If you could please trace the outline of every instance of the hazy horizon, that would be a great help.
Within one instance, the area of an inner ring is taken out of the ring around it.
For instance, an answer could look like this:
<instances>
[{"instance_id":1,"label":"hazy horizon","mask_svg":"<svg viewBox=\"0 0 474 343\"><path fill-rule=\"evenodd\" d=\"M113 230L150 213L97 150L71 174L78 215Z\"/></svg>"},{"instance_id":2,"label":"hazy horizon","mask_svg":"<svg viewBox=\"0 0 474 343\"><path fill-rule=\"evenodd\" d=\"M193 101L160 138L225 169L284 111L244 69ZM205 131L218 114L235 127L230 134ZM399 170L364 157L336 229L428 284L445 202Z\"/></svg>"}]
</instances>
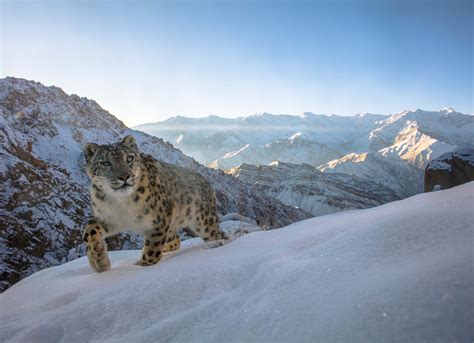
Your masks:
<instances>
[{"instance_id":1,"label":"hazy horizon","mask_svg":"<svg viewBox=\"0 0 474 343\"><path fill-rule=\"evenodd\" d=\"M65 91L93 99L129 126L158 121L177 115L200 117L212 114L230 118L264 112L297 115L304 112L347 115L363 112L389 114L416 108L435 110L451 106L461 113L473 114L473 59L472 2L462 0L446 1L309 1L277 1L270 3L260 0L238 2L194 1L125 1L109 2L97 1L39 2L2 0L0 4L1 28L0 78L9 75L60 87Z\"/></svg>"},{"instance_id":2,"label":"hazy horizon","mask_svg":"<svg viewBox=\"0 0 474 343\"><path fill-rule=\"evenodd\" d=\"M214 116L224 119L239 119L266 114L277 116L288 116L301 117L306 113L310 113L314 115L329 116L327 117L334 116L350 117L360 115L374 115L389 116L400 113L406 111L412 111L421 110L427 112L435 112L450 108L456 112L465 115L474 115L474 113L464 113L451 106L448 106L443 108L437 109L417 108L405 109L392 113L376 113L362 112L349 114L329 113L317 113L310 111L306 111L302 113L297 114L289 113L281 113L259 112L249 114L245 115L229 116L225 116L216 114L200 115L191 115L181 114L171 115L159 120L141 123L140 124L131 126L131 127L135 127L146 124L152 124L158 122L162 122L174 118L179 117L183 117L191 119L202 119Z\"/></svg>"},{"instance_id":3,"label":"hazy horizon","mask_svg":"<svg viewBox=\"0 0 474 343\"><path fill-rule=\"evenodd\" d=\"M209 114L192 114L194 113L186 114L186 113L167 115L161 115L159 119L155 120L152 117L149 121L141 122L131 125L124 122L128 127L132 128L143 125L166 121L167 120L178 117L183 117L193 119L201 119L214 116L225 119L235 119L244 118L266 114L278 116L291 116L300 117L307 113L310 113L314 115L350 117L360 115L377 115L388 116L400 113L406 111L411 111L420 110L428 112L435 112L450 108L456 112L466 115L474 115L474 113L466 113L458 110L452 106L444 106L446 107L436 109L430 108L422 108L418 107L401 109L392 113L375 113L369 112L347 113L319 113L312 111L305 111L301 113L283 113L275 112L275 113L266 111L262 112L257 112L245 114L238 114L231 116L222 115L213 113ZM38 82L47 87L57 87L62 89L68 96L75 95L96 101L102 108L120 120L124 121L115 113L106 108L99 102L95 99L87 95L81 94L77 94L73 92L69 92L59 85L53 84L49 85L37 80L26 80L29 81ZM10 75L0 78L1 79L12 77L10 78L24 79Z\"/></svg>"}]
</instances>

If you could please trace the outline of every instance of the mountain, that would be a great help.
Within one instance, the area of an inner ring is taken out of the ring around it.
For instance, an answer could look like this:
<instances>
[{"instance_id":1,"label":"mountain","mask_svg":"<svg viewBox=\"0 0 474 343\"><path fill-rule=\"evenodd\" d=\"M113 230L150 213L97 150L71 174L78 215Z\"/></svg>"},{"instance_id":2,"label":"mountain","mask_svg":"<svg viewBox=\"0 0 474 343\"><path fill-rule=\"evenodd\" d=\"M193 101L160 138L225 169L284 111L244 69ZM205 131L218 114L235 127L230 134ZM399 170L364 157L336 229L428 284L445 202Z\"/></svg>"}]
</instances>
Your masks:
<instances>
[{"instance_id":1,"label":"mountain","mask_svg":"<svg viewBox=\"0 0 474 343\"><path fill-rule=\"evenodd\" d=\"M322 173L316 168L308 164L297 165L279 162L274 162L269 165L262 165L258 166L246 164L226 171L257 191L261 192L267 196L276 198L286 204L300 208L316 216L342 211L373 207L400 199L396 192L380 184L346 174L334 173Z\"/></svg>"},{"instance_id":2,"label":"mountain","mask_svg":"<svg viewBox=\"0 0 474 343\"><path fill-rule=\"evenodd\" d=\"M420 109L404 111L394 115L380 122L380 127L373 131L371 134L387 142L392 142L397 135L403 130L415 123L417 125L420 132L440 142L446 142L450 144L460 146L473 145L474 141L474 137L468 133L473 133L474 127L474 118L470 115L465 115L457 112L452 108L448 107L438 111L425 111Z\"/></svg>"},{"instance_id":3,"label":"mountain","mask_svg":"<svg viewBox=\"0 0 474 343\"><path fill-rule=\"evenodd\" d=\"M317 166L329 160L332 160L343 156L339 152L323 144L310 140L302 138L301 133L297 133L287 139L278 139L261 147L257 146L253 147L248 144L242 148L234 152L228 153L208 165L212 168L221 169L229 169L244 163L257 165L264 164L268 164L276 160L286 161L290 161L294 164L299 164L306 163Z\"/></svg>"},{"instance_id":4,"label":"mountain","mask_svg":"<svg viewBox=\"0 0 474 343\"><path fill-rule=\"evenodd\" d=\"M380 127L370 132L366 139L359 138L357 145L361 146L363 141L367 144L367 152L361 153L352 153L337 159L327 162L317 168L324 172L345 173L358 176L369 180L373 180L393 189L402 197L406 197L422 192L424 186L423 181L424 169L430 160L459 147L474 147L474 116L459 114L450 107L436 112L428 112L420 110L402 112L379 122Z\"/></svg>"},{"instance_id":5,"label":"mountain","mask_svg":"<svg viewBox=\"0 0 474 343\"><path fill-rule=\"evenodd\" d=\"M267 165L275 160L292 164L309 164L327 173L345 173L379 183L390 189L403 198L423 191L423 172L426 164L431 160L458 147L474 147L474 116L459 113L450 107L437 111L409 110L388 116L373 114L359 114L354 116L320 115L305 113L299 116L283 115L275 115L266 113L233 119L212 116L201 118L174 117L161 122L140 125L136 128L165 139L208 166L225 170L237 167L242 164Z\"/></svg>"},{"instance_id":6,"label":"mountain","mask_svg":"<svg viewBox=\"0 0 474 343\"><path fill-rule=\"evenodd\" d=\"M317 168L324 173L342 173L359 177L365 180L379 183L392 190L401 198L403 198L423 192L423 170L407 163L396 157L388 157L383 155L379 152L358 153L349 154L337 160L331 161Z\"/></svg>"},{"instance_id":7,"label":"mountain","mask_svg":"<svg viewBox=\"0 0 474 343\"><path fill-rule=\"evenodd\" d=\"M307 213L283 204L277 200L257 194L235 178L220 171L207 168L160 139L141 132L131 130L92 100L74 95L68 95L57 87L46 87L39 83L15 78L6 78L0 80L0 187L0 250L1 254L0 269L1 277L0 286L1 290L40 269L73 259L82 254L81 230L89 211L89 181L84 171L83 146L86 142L108 143L117 141L127 134L135 135L141 149L160 160L196 170L208 179L216 192L219 214L235 212L255 220L261 226L278 227L310 217ZM117 238L109 240L110 249L138 248L142 240L136 236L121 235Z\"/></svg>"},{"instance_id":8,"label":"mountain","mask_svg":"<svg viewBox=\"0 0 474 343\"><path fill-rule=\"evenodd\" d=\"M143 268L133 264L140 255L139 250L111 252L112 270L101 274L93 273L85 257L65 264L43 270L13 286L0 296L0 342L154 342L158 340L165 342L471 342L473 336L474 282L472 244L474 186L472 182L449 190L424 194L370 209L352 211L313 218L276 230L253 232L217 249L202 250L191 241L184 242L180 250L166 255L158 265Z\"/></svg>"},{"instance_id":9,"label":"mountain","mask_svg":"<svg viewBox=\"0 0 474 343\"><path fill-rule=\"evenodd\" d=\"M308 113L298 116L263 113L251 116L232 119L215 116L200 118L173 117L161 122L140 125L134 128L166 140L203 164L219 167L221 163L224 169L237 166L241 163L258 164L265 164L268 160L268 154L272 154L271 161L278 160L290 163L300 163L304 159L308 164L310 159L316 166L352 151L344 146L345 143L370 132L377 127L376 123L387 117L382 115L364 114L348 117L334 115L330 116Z\"/></svg>"}]
</instances>

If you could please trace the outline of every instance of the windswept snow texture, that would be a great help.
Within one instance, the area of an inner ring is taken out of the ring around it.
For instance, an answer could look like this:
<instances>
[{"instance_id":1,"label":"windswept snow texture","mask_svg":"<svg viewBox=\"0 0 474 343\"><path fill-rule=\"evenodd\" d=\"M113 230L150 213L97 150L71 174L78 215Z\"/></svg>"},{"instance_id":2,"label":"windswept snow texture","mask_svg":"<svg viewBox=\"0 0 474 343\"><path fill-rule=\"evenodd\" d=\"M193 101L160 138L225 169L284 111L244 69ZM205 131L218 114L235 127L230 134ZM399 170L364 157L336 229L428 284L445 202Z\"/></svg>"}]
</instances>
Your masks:
<instances>
[{"instance_id":1,"label":"windswept snow texture","mask_svg":"<svg viewBox=\"0 0 474 343\"><path fill-rule=\"evenodd\" d=\"M448 190L424 194L371 209L351 211L306 220L278 230L253 232L217 249L184 248L155 266L143 268L132 264L140 256L138 251L112 252L112 270L101 274L93 273L84 258L41 271L16 284L0 296L0 340L8 342L146 342L164 341L227 342L245 341L326 342L472 342L474 335L473 221L474 182Z\"/></svg>"}]
</instances>

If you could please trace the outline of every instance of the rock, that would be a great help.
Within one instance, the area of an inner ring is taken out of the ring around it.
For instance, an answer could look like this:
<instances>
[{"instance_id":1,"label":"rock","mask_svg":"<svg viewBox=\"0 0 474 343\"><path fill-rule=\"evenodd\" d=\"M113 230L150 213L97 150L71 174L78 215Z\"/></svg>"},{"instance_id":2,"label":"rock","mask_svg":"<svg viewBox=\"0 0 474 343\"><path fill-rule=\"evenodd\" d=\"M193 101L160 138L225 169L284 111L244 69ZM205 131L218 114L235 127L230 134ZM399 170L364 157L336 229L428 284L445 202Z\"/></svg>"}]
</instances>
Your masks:
<instances>
[{"instance_id":1,"label":"rock","mask_svg":"<svg viewBox=\"0 0 474 343\"><path fill-rule=\"evenodd\" d=\"M427 192L451 188L474 180L474 148L461 148L451 152L444 154L430 162L425 169L424 186L424 191Z\"/></svg>"}]
</instances>

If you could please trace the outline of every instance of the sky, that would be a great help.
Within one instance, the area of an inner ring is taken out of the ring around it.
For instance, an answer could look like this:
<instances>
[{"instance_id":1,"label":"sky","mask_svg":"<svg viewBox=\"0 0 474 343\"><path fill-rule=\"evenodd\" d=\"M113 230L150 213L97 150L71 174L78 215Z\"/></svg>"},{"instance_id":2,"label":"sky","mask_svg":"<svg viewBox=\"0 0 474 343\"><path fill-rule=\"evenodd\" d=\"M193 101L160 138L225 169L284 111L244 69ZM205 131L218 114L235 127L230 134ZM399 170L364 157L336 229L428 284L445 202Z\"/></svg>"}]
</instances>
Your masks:
<instances>
[{"instance_id":1,"label":"sky","mask_svg":"<svg viewBox=\"0 0 474 343\"><path fill-rule=\"evenodd\" d=\"M456 0L302 1L265 0L177 1L14 1L0 0L0 77L11 76L38 81L48 86L55 85L67 92L94 99L102 106L130 126L162 120L175 115L198 117L212 114L228 117L244 116L261 112L295 114L306 112L347 115L363 112L389 114L416 108L435 110L450 106L463 113L473 113L473 2Z\"/></svg>"}]
</instances>

